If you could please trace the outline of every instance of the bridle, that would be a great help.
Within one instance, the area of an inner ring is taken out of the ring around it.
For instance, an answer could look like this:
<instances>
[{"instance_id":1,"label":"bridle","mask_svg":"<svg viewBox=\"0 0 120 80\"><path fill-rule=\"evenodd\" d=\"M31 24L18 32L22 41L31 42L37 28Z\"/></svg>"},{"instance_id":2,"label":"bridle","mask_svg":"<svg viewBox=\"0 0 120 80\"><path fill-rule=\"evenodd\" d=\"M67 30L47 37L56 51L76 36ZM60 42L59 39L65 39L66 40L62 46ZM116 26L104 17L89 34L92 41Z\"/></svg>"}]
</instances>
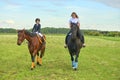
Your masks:
<instances>
[{"instance_id":1,"label":"bridle","mask_svg":"<svg viewBox=\"0 0 120 80\"><path fill-rule=\"evenodd\" d=\"M25 33L23 32L22 34L24 35L19 36L19 34L22 32L18 32L18 37L18 41L22 42L25 38Z\"/></svg>"}]
</instances>

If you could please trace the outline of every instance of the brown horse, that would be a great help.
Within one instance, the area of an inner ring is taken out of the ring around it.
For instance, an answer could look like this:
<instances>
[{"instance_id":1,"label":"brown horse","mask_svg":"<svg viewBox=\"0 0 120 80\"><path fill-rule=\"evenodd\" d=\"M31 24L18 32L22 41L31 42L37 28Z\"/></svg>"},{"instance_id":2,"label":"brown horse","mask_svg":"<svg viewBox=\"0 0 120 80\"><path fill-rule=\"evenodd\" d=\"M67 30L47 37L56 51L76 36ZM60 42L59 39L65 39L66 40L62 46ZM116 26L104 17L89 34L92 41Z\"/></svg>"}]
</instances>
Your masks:
<instances>
[{"instance_id":1,"label":"brown horse","mask_svg":"<svg viewBox=\"0 0 120 80\"><path fill-rule=\"evenodd\" d=\"M44 38L45 40L45 34L44 37L43 35L44 39L43 38L38 36L36 33L32 33L28 31L23 29L24 30L18 30L18 35L17 44L20 45L21 45L24 40L26 39L28 42L28 47L31 57L32 62L31 69L32 71L34 67L35 69L35 62L34 64L35 60L36 54L37 56L37 63L38 65L42 65L42 58L44 54L46 45ZM41 52L40 57L39 56L39 52Z\"/></svg>"}]
</instances>

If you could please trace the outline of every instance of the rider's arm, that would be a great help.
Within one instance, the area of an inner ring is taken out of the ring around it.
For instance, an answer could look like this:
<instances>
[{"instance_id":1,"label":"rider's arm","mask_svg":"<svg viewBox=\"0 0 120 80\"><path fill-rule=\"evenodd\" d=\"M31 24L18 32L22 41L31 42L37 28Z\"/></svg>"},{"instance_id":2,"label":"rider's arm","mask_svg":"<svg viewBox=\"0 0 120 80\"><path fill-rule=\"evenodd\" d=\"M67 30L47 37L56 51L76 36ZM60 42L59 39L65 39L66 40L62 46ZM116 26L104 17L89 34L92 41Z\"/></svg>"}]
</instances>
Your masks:
<instances>
[{"instance_id":1,"label":"rider's arm","mask_svg":"<svg viewBox=\"0 0 120 80\"><path fill-rule=\"evenodd\" d=\"M71 28L71 23L69 21L69 28Z\"/></svg>"},{"instance_id":2,"label":"rider's arm","mask_svg":"<svg viewBox=\"0 0 120 80\"><path fill-rule=\"evenodd\" d=\"M69 28L71 28L71 19L70 17L69 24Z\"/></svg>"},{"instance_id":3,"label":"rider's arm","mask_svg":"<svg viewBox=\"0 0 120 80\"><path fill-rule=\"evenodd\" d=\"M77 19L77 25L80 29L80 21L81 20Z\"/></svg>"},{"instance_id":4,"label":"rider's arm","mask_svg":"<svg viewBox=\"0 0 120 80\"><path fill-rule=\"evenodd\" d=\"M34 31L35 27L35 26L34 24L32 31L33 33L35 30Z\"/></svg>"},{"instance_id":5,"label":"rider's arm","mask_svg":"<svg viewBox=\"0 0 120 80\"><path fill-rule=\"evenodd\" d=\"M37 33L38 31L40 34L41 27L40 23L37 29Z\"/></svg>"},{"instance_id":6,"label":"rider's arm","mask_svg":"<svg viewBox=\"0 0 120 80\"><path fill-rule=\"evenodd\" d=\"M80 29L80 22L77 23L77 24Z\"/></svg>"}]
</instances>

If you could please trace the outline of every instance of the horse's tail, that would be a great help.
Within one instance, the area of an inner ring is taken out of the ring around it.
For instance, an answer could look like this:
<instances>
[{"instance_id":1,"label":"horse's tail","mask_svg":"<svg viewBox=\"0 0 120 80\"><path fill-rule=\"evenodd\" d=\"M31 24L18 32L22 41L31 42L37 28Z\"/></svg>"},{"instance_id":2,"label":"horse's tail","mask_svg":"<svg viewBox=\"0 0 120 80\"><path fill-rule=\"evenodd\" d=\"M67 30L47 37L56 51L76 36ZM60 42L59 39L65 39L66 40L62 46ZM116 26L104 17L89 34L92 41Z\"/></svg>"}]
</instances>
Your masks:
<instances>
[{"instance_id":1,"label":"horse's tail","mask_svg":"<svg viewBox=\"0 0 120 80\"><path fill-rule=\"evenodd\" d=\"M43 33L43 39L46 44L46 37Z\"/></svg>"},{"instance_id":2,"label":"horse's tail","mask_svg":"<svg viewBox=\"0 0 120 80\"><path fill-rule=\"evenodd\" d=\"M46 42L46 37L43 33L43 37Z\"/></svg>"}]
</instances>

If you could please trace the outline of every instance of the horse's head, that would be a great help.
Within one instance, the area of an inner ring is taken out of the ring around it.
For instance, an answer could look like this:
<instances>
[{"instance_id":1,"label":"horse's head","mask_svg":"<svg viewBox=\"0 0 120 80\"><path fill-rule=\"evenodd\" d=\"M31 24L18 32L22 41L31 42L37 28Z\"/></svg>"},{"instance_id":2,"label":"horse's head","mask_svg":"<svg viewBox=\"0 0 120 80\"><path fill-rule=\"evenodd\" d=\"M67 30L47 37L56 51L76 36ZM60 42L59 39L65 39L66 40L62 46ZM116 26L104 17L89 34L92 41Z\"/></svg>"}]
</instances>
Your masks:
<instances>
[{"instance_id":1,"label":"horse's head","mask_svg":"<svg viewBox=\"0 0 120 80\"><path fill-rule=\"evenodd\" d=\"M25 31L24 29L22 30L18 30L17 33L18 31L18 35L17 44L20 45L22 45L20 44L24 41L25 37L25 33L24 35Z\"/></svg>"},{"instance_id":2,"label":"horse's head","mask_svg":"<svg viewBox=\"0 0 120 80\"><path fill-rule=\"evenodd\" d=\"M75 39L77 36L78 27L77 24L71 24L71 27L72 39Z\"/></svg>"}]
</instances>

